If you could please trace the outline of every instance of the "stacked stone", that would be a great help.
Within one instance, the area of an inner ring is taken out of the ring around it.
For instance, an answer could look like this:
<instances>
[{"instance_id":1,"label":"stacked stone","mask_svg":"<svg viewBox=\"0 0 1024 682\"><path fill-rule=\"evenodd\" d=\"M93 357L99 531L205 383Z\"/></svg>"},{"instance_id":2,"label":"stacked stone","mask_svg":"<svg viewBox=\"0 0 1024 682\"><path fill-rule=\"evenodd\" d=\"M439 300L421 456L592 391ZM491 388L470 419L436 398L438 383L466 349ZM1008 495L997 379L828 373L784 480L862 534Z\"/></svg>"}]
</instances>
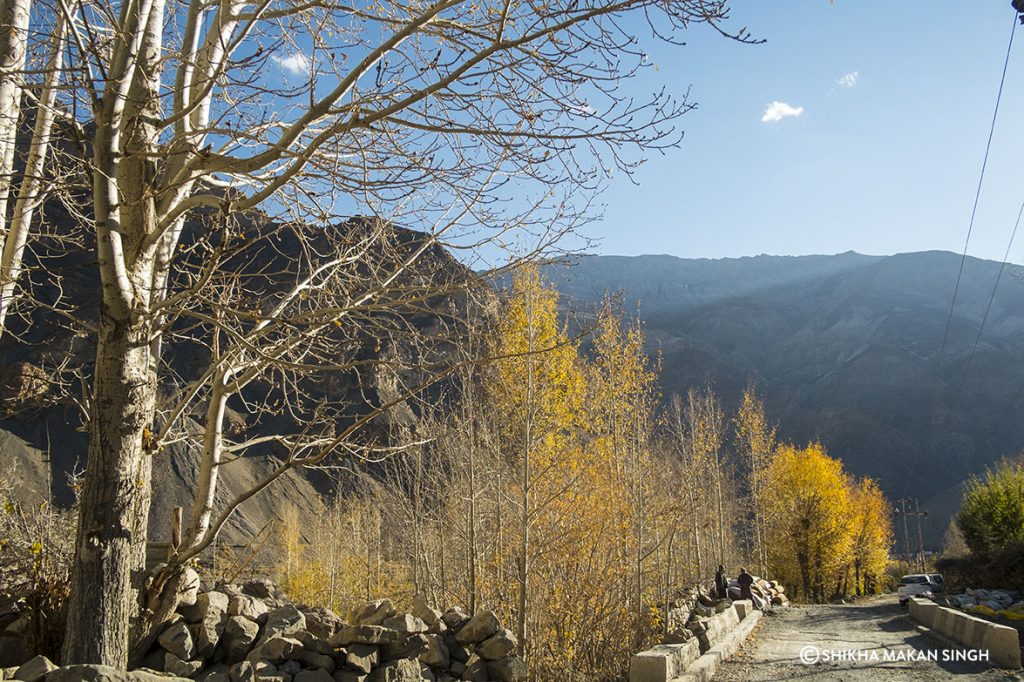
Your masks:
<instances>
[{"instance_id":1,"label":"stacked stone","mask_svg":"<svg viewBox=\"0 0 1024 682\"><path fill-rule=\"evenodd\" d=\"M437 682L522 682L527 677L523 659L516 655L517 638L501 625L493 612L484 610L471 617L457 608L442 613L418 601L410 613L399 613L389 600L378 600L355 609L346 621L327 609L296 607L270 581L255 581L241 585L225 585L197 594L199 588L184 595L184 603L162 631L139 671L124 674L97 666L58 668L41 656L17 668L4 669L0 679L16 679L28 682L65 682L88 679L133 682L174 679L213 682L405 682L425 680Z\"/></svg>"},{"instance_id":2,"label":"stacked stone","mask_svg":"<svg viewBox=\"0 0 1024 682\"><path fill-rule=\"evenodd\" d=\"M733 599L740 599L740 588L734 580L728 589L729 597L721 599L715 597L703 586L692 587L680 590L670 602L666 616L667 624L662 644L680 644L704 633L706 620L730 607ZM774 581L768 581L757 578L750 588L755 598L754 603L760 608L769 603L776 606L788 606L789 602L783 585Z\"/></svg>"},{"instance_id":3,"label":"stacked stone","mask_svg":"<svg viewBox=\"0 0 1024 682\"><path fill-rule=\"evenodd\" d=\"M346 621L326 609L300 609L286 600L271 582L259 581L241 586L226 585L199 595L194 605L180 610L181 619L165 629L145 666L204 682L246 682L257 679L269 682L401 682L413 680L503 682L519 682L525 678L525 664L515 655L516 641L509 631L501 628L493 612L482 611L471 618L456 608L443 614L419 601L410 613L398 613L389 600L379 600L355 609Z\"/></svg>"},{"instance_id":4,"label":"stacked stone","mask_svg":"<svg viewBox=\"0 0 1024 682\"><path fill-rule=\"evenodd\" d=\"M757 579L751 587L752 593L774 606L787 606L789 601L786 595L784 586L775 581L769 581L761 579Z\"/></svg>"}]
</instances>

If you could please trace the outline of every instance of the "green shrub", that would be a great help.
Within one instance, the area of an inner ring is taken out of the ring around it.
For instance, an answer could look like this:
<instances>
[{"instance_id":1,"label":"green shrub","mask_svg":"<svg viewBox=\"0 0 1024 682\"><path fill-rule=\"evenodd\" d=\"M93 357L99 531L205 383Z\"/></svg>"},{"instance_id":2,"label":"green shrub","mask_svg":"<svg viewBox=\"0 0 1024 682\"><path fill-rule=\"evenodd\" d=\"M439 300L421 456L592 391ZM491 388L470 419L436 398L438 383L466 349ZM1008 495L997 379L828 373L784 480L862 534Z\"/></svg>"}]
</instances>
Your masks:
<instances>
[{"instance_id":1,"label":"green shrub","mask_svg":"<svg viewBox=\"0 0 1024 682\"><path fill-rule=\"evenodd\" d=\"M1024 466L1004 460L997 468L989 470L983 479L973 478L967 485L957 523L972 554L986 557L1000 552L1010 546L1024 545Z\"/></svg>"}]
</instances>

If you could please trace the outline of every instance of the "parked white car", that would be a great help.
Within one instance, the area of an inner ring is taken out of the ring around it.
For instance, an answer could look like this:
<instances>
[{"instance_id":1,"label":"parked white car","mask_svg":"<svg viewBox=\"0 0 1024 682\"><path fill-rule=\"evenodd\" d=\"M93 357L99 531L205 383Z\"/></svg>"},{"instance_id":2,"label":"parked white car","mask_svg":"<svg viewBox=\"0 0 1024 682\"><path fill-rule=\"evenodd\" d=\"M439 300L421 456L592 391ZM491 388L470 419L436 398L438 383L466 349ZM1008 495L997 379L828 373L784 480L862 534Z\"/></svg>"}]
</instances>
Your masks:
<instances>
[{"instance_id":1,"label":"parked white car","mask_svg":"<svg viewBox=\"0 0 1024 682\"><path fill-rule=\"evenodd\" d=\"M941 574L910 574L901 577L897 585L897 593L900 605L905 606L910 597L923 594L940 592L942 589L942 578Z\"/></svg>"}]
</instances>

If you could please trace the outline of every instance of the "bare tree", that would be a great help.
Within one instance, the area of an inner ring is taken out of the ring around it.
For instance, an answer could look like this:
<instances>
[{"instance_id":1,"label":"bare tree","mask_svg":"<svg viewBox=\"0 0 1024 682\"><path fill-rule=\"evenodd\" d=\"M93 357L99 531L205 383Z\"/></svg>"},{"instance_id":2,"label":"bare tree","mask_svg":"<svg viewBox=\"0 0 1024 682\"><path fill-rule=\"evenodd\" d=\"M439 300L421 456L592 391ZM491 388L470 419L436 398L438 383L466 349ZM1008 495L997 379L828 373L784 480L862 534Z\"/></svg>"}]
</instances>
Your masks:
<instances>
[{"instance_id":1,"label":"bare tree","mask_svg":"<svg viewBox=\"0 0 1024 682\"><path fill-rule=\"evenodd\" d=\"M235 0L172 2L165 0L58 0L53 7L36 5L40 26L52 26L55 59L47 69L63 92L55 105L69 134L88 140L88 206L77 212L93 234L102 290L90 382L88 466L77 536L64 661L128 665L131 622L142 632L168 614L181 566L210 544L233 510L291 467L316 465L338 451L373 457L356 435L376 417L417 390L397 369L403 359L367 364L355 351L366 339L366 320L399 334L398 312L432 298L403 277L438 243L489 255L518 234L539 250L589 219L587 198L612 171L630 173L646 151L676 144L675 120L693 106L664 92L639 100L623 88L622 81L649 64L645 52L621 19L630 11L648 19L653 33L672 41L691 24L706 23L724 34L725 0L614 0L610 2L416 1L354 6L329 0ZM142 580L150 494L150 462L168 442L188 438L202 449L202 472L182 549L159 574ZM0 209L14 186L12 155L22 90L28 0L7 0L3 6L4 63L0 68ZM374 371L389 375L400 393L354 418L307 389L325 371ZM218 471L236 457L274 443L282 457L277 471L238 499L217 502ZM228 439L223 423L232 405L243 405L250 433L276 409L291 413L289 432ZM166 346L194 348L207 367L186 376L164 361ZM317 238L340 214L381 215L383 223ZM413 224L429 236L408 248L388 243L386 224ZM292 265L283 269L266 257L278 238L290 240ZM270 385L287 398L284 405L254 398ZM160 384L176 389L164 404ZM28 183L26 202L39 201ZM58 49L66 29L67 50Z\"/></svg>"},{"instance_id":2,"label":"bare tree","mask_svg":"<svg viewBox=\"0 0 1024 682\"><path fill-rule=\"evenodd\" d=\"M768 568L767 525L764 488L766 472L776 448L776 428L768 424L763 403L756 393L754 386L750 384L745 390L739 410L733 420L738 454L743 461L747 477L748 511L751 522L750 555L754 559L759 575L766 576Z\"/></svg>"}]
</instances>

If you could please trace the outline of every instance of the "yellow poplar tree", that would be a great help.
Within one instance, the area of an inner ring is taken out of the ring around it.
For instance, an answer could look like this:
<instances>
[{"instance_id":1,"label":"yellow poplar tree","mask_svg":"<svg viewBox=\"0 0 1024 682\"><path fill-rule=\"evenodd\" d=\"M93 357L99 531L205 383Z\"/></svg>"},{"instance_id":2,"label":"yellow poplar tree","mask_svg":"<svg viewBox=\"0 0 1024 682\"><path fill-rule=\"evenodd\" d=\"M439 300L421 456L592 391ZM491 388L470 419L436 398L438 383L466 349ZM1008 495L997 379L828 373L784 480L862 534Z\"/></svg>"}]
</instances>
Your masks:
<instances>
[{"instance_id":1,"label":"yellow poplar tree","mask_svg":"<svg viewBox=\"0 0 1024 682\"><path fill-rule=\"evenodd\" d=\"M615 604L606 613L616 621L608 630L609 640L596 647L597 653L612 655L620 649L638 648L649 630L652 595L657 586L648 578L651 550L657 542L653 526L654 503L649 479L651 466L650 438L656 394L657 363L652 363L644 351L644 334L638 326L625 328L612 306L607 302L599 313L588 377L588 422L592 440L588 447L596 458L587 488L590 494L587 507L592 518L593 538L608 537L601 548L612 575L587 601L602 598ZM621 633L632 629L632 640L623 641Z\"/></svg>"},{"instance_id":2,"label":"yellow poplar tree","mask_svg":"<svg viewBox=\"0 0 1024 682\"><path fill-rule=\"evenodd\" d=\"M892 516L892 508L882 493L876 481L870 478L864 478L851 487L850 494L852 540L851 559L855 593L859 595L877 592L881 587L880 580L884 573L889 561L889 554L893 541Z\"/></svg>"},{"instance_id":3,"label":"yellow poplar tree","mask_svg":"<svg viewBox=\"0 0 1024 682\"><path fill-rule=\"evenodd\" d=\"M514 608L519 649L533 669L531 640L535 636L544 641L560 633L550 632L551 624L541 622L530 602L545 603L545 613L557 612L566 602L559 567L559 557L575 550L574 544L581 536L579 520L574 511L574 490L586 467L579 438L581 409L585 392L585 383L577 346L558 322L558 293L544 281L536 265L517 270L500 318L494 344L493 380L487 382L490 404L498 419L502 453L513 469L515 481L509 486L516 518L510 530L515 542L509 543L517 596Z\"/></svg>"},{"instance_id":4,"label":"yellow poplar tree","mask_svg":"<svg viewBox=\"0 0 1024 682\"><path fill-rule=\"evenodd\" d=\"M788 444L781 447L767 471L766 506L769 511L769 560L774 573L785 585L795 585L802 600L823 601L830 596L826 591L834 584L847 561L852 543L848 478L839 460L829 457L821 444L813 444L801 449Z\"/></svg>"},{"instance_id":5,"label":"yellow poplar tree","mask_svg":"<svg viewBox=\"0 0 1024 682\"><path fill-rule=\"evenodd\" d=\"M760 575L765 576L768 562L768 550L766 538L767 522L765 504L765 478L776 448L776 429L769 425L765 412L764 405L751 383L744 392L740 407L734 421L738 454L743 460L747 477L748 507L751 518L750 554Z\"/></svg>"}]
</instances>

